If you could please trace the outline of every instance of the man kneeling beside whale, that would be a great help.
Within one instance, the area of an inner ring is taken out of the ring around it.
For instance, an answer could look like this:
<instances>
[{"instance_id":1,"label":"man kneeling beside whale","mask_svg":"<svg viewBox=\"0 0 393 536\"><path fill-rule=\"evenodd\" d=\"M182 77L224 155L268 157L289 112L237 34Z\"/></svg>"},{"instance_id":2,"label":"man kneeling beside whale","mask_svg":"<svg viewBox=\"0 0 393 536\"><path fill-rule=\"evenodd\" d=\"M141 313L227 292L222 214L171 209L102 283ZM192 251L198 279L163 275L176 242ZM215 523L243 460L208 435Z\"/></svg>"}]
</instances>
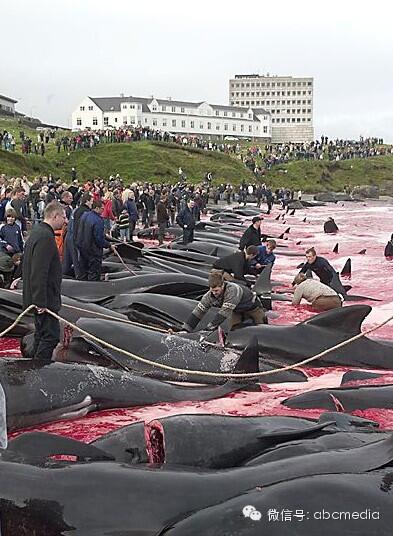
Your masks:
<instances>
[{"instance_id":1,"label":"man kneeling beside whale","mask_svg":"<svg viewBox=\"0 0 393 536\"><path fill-rule=\"evenodd\" d=\"M266 315L257 295L248 288L235 283L225 281L223 275L220 271L212 271L209 275L209 284L210 290L204 295L187 320L183 325L183 330L188 331L193 331L210 308L213 307L220 308L213 320L207 325L206 330L212 331L228 319L228 326L230 331L240 324L243 320L251 318L255 324L263 324L267 323Z\"/></svg>"}]
</instances>

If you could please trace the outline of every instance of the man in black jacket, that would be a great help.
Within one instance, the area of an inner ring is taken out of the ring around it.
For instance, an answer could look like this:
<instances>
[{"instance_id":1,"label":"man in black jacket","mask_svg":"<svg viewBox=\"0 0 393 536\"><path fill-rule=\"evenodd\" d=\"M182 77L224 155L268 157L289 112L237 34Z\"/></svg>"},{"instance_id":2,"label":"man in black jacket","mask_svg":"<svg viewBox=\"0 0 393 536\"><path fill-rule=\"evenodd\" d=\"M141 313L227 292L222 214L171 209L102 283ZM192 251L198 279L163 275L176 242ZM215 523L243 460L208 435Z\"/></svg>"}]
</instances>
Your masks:
<instances>
[{"instance_id":1,"label":"man in black jacket","mask_svg":"<svg viewBox=\"0 0 393 536\"><path fill-rule=\"evenodd\" d=\"M239 249L243 251L250 245L257 246L261 246L261 233L260 229L261 223L261 217L255 216L252 220L252 225L248 227L241 237L239 244Z\"/></svg>"},{"instance_id":2,"label":"man in black jacket","mask_svg":"<svg viewBox=\"0 0 393 536\"><path fill-rule=\"evenodd\" d=\"M258 250L257 246L252 245L247 247L246 251L237 251L234 253L218 259L213 264L214 269L222 270L224 273L223 275L225 280L232 281L236 279L248 284L248 283L244 276L249 271L249 261L256 257Z\"/></svg>"},{"instance_id":3,"label":"man in black jacket","mask_svg":"<svg viewBox=\"0 0 393 536\"><path fill-rule=\"evenodd\" d=\"M164 240L165 233L168 226L169 216L167 208L167 196L162 193L159 201L157 205L157 215L158 233L158 237L159 245L163 244Z\"/></svg>"},{"instance_id":4,"label":"man in black jacket","mask_svg":"<svg viewBox=\"0 0 393 536\"><path fill-rule=\"evenodd\" d=\"M32 358L48 364L51 360L53 351L60 339L60 324L47 310L57 313L61 307L61 292L62 268L54 232L61 229L66 221L64 207L59 203L55 201L47 205L44 212L44 221L34 226L26 243L22 269L23 277L23 304L25 309L32 304L37 306L34 315L35 331Z\"/></svg>"},{"instance_id":5,"label":"man in black jacket","mask_svg":"<svg viewBox=\"0 0 393 536\"><path fill-rule=\"evenodd\" d=\"M183 244L187 244L193 241L194 237L194 233L195 225L196 221L193 213L194 203L193 199L189 199L184 209L180 211L176 219L177 223L182 227L183 231Z\"/></svg>"},{"instance_id":6,"label":"man in black jacket","mask_svg":"<svg viewBox=\"0 0 393 536\"><path fill-rule=\"evenodd\" d=\"M83 280L87 279L87 274L80 260L80 253L76 245L76 239L80 222L84 213L90 211L93 203L93 195L86 191L82 196L81 201L81 205L77 208L73 214L68 227L68 231L66 237L66 250L71 249L72 262L74 269L75 278L79 280ZM63 272L66 276L71 274L66 271L66 267L63 267Z\"/></svg>"}]
</instances>

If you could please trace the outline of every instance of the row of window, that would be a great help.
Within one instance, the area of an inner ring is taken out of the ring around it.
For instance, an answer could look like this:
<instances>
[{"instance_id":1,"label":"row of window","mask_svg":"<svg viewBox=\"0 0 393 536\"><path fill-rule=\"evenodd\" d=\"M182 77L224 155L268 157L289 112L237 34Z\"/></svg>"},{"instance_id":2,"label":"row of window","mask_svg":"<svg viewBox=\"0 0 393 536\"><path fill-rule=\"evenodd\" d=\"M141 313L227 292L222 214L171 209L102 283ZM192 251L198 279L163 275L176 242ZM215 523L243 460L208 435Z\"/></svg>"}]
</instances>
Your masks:
<instances>
[{"instance_id":1,"label":"row of window","mask_svg":"<svg viewBox=\"0 0 393 536\"><path fill-rule=\"evenodd\" d=\"M272 118L272 123L294 123L306 122L311 122L311 119L309 118Z\"/></svg>"},{"instance_id":2,"label":"row of window","mask_svg":"<svg viewBox=\"0 0 393 536\"><path fill-rule=\"evenodd\" d=\"M250 119L254 118L253 117L252 113L246 114L242 112L238 112L232 111L230 115L235 118L236 117L244 118L245 115L248 115L249 120ZM221 115L219 110L215 110L215 116L219 117L220 115L224 117L228 117L229 115L228 111L224 110ZM174 106L172 106L171 108L170 106L170 111L174 113L179 113L179 109ZM165 112L169 111L166 105L162 105L161 108L161 112ZM158 106L153 104L152 109L153 113L155 111L159 111L160 106L159 108ZM186 110L184 107L180 107L180 113L186 113ZM195 110L189 111L188 109L187 113L193 113L194 111ZM210 110L208 110L208 115L211 115ZM126 108L125 104L122 108Z\"/></svg>"},{"instance_id":3,"label":"row of window","mask_svg":"<svg viewBox=\"0 0 393 536\"><path fill-rule=\"evenodd\" d=\"M161 126L165 128L166 127L171 126L173 128L177 128L177 120L175 119L171 120L169 125L167 119L162 119L161 124L159 124L159 120L156 118L152 118L152 126L157 127ZM127 117L125 115L123 118L123 125L131 124L131 125L135 124L135 117L130 117L129 122ZM247 132L247 127L249 133L252 133L252 125L240 125L240 132ZM92 126L98 126L98 120L95 116L92 121ZM109 126L109 118L104 116L104 126ZM76 122L77 126L82 126L82 118L77 118ZM192 129L196 128L195 125L195 121L190 121L189 128ZM185 120L182 120L180 124L181 128L187 128ZM207 121L207 130L212 130L212 123ZM222 130L220 124L215 124L215 130L218 131ZM229 131L230 129L228 124L224 124L223 131ZM232 131L235 132L237 131L237 125L233 123L232 127ZM202 130L204 129L204 123L200 122L199 125L199 129ZM263 129L263 133L268 133L268 127L264 125ZM149 122L147 117L145 119L145 125ZM115 117L113 122L117 123L117 117ZM259 126L255 126L255 130L259 130Z\"/></svg>"},{"instance_id":4,"label":"row of window","mask_svg":"<svg viewBox=\"0 0 393 536\"><path fill-rule=\"evenodd\" d=\"M257 97L262 96L260 97L269 96L291 96L302 95L304 96L308 94L308 95L312 95L312 91L308 90L310 91L286 91L288 92L283 91L279 91L275 92L276 91L268 92L270 91L264 92L231 92L231 97L252 97L256 96Z\"/></svg>"},{"instance_id":5,"label":"row of window","mask_svg":"<svg viewBox=\"0 0 393 536\"><path fill-rule=\"evenodd\" d=\"M86 107L84 106L80 106L80 111L85 111ZM93 107L91 104L89 107L88 105L88 110L91 111L93 111Z\"/></svg>"},{"instance_id":6,"label":"row of window","mask_svg":"<svg viewBox=\"0 0 393 536\"><path fill-rule=\"evenodd\" d=\"M260 107L258 106L270 106L279 105L279 101L275 102L276 101L246 101L247 106L248 105ZM284 109L270 109L269 111L272 113L280 113L284 112ZM302 113L307 113L311 114L312 113L312 109L310 108L306 108L308 109L302 109ZM292 109L292 113L301 113L301 109L297 109L297 110ZM235 101L234 104L237 105L242 104L238 101ZM286 112L291 114L291 110L287 109ZM290 104L290 101L288 101L287 104ZM293 104L295 104L295 101L293 101ZM284 104L284 101L281 102Z\"/></svg>"},{"instance_id":7,"label":"row of window","mask_svg":"<svg viewBox=\"0 0 393 536\"><path fill-rule=\"evenodd\" d=\"M247 83L231 83L231 88L247 88L252 87L250 88L257 87L300 87L313 86L311 81L306 82L304 81L302 82L259 82L253 83L255 82Z\"/></svg>"},{"instance_id":8,"label":"row of window","mask_svg":"<svg viewBox=\"0 0 393 536\"><path fill-rule=\"evenodd\" d=\"M301 114L299 113L306 114L311 114L311 109L302 109L298 108L300 109L287 109L286 112L288 114ZM275 114L285 113L285 110L276 109L278 110L276 110L272 109L271 112L273 114L277 113Z\"/></svg>"}]
</instances>

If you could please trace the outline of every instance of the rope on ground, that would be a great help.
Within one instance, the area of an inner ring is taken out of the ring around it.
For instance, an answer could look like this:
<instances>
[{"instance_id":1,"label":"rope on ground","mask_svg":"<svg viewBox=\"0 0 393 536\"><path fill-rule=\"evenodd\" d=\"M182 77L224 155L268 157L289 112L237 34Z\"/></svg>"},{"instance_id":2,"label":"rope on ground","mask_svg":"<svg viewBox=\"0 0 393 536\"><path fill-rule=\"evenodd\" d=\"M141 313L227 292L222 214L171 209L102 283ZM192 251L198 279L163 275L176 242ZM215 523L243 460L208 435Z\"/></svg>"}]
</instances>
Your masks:
<instances>
[{"instance_id":1,"label":"rope on ground","mask_svg":"<svg viewBox=\"0 0 393 536\"><path fill-rule=\"evenodd\" d=\"M337 349L344 347L349 344L380 328L384 325L393 320L393 314L381 323L365 331L317 354L294 364L277 369L255 373L220 373L204 371L185 369L174 367L153 361L136 355L121 348L115 346L87 332L81 328L61 317L52 311L48 310L46 312L59 320L70 326L75 330L79 332L87 338L92 340L103 346L115 351L123 354L131 358L154 367L160 368L174 372L185 374L192 374L202 376L243 379L250 378L257 378L294 369L318 359ZM29 310L35 306L30 306L24 311L23 311L11 326L4 331L8 332Z\"/></svg>"}]
</instances>

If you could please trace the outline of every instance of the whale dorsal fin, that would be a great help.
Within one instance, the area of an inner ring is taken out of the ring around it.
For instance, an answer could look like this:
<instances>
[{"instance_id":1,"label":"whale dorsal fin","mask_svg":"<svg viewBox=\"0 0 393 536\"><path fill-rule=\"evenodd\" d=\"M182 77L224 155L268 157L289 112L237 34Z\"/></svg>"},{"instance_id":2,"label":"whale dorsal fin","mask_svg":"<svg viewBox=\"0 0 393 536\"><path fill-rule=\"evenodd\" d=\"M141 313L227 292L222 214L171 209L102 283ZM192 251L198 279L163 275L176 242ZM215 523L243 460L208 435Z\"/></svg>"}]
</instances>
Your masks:
<instances>
[{"instance_id":1,"label":"whale dorsal fin","mask_svg":"<svg viewBox=\"0 0 393 536\"><path fill-rule=\"evenodd\" d=\"M360 333L362 323L365 318L371 311L371 307L367 305L354 305L330 310L317 315L301 323L318 327L323 327L344 333L347 333L353 335Z\"/></svg>"},{"instance_id":2,"label":"whale dorsal fin","mask_svg":"<svg viewBox=\"0 0 393 536\"><path fill-rule=\"evenodd\" d=\"M260 371L259 366L259 357L258 340L256 336L254 336L244 350L241 355L234 369L234 372L241 373L257 373ZM243 377L242 381L245 381Z\"/></svg>"},{"instance_id":3,"label":"whale dorsal fin","mask_svg":"<svg viewBox=\"0 0 393 536\"><path fill-rule=\"evenodd\" d=\"M269 293L272 291L271 277L272 265L270 262L262 271L257 280L254 286L253 291L258 295Z\"/></svg>"}]
</instances>

